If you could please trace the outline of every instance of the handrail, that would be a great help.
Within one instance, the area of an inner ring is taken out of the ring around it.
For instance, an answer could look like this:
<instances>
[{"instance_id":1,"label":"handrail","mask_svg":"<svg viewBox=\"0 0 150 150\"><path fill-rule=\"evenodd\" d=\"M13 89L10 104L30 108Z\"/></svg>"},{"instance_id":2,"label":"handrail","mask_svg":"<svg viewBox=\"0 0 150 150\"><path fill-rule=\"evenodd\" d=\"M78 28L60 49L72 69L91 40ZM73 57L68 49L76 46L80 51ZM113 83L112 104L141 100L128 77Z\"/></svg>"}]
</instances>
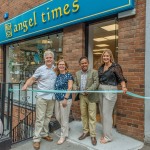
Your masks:
<instances>
[{"instance_id":1,"label":"handrail","mask_svg":"<svg viewBox=\"0 0 150 150\"><path fill-rule=\"evenodd\" d=\"M30 138L33 136L33 130L35 119L35 118L36 117L32 118L33 116L33 112L31 111L28 115L17 124L12 130L12 142L13 144Z\"/></svg>"}]
</instances>

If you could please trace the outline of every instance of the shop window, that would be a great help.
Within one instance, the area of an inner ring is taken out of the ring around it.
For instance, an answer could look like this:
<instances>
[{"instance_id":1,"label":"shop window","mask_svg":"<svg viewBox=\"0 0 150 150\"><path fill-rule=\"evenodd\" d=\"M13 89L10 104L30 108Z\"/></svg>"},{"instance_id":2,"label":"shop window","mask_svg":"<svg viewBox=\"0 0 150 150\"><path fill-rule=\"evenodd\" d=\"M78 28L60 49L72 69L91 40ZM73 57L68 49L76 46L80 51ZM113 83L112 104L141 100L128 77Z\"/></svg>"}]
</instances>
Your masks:
<instances>
[{"instance_id":1,"label":"shop window","mask_svg":"<svg viewBox=\"0 0 150 150\"><path fill-rule=\"evenodd\" d=\"M54 52L55 58L55 63L56 63L58 59L63 58L62 54L63 48L62 42L63 40L63 33L59 33L57 34L50 35L35 39L17 43L14 43L6 46L6 82L13 83L14 83L12 88L17 89L21 88L26 81L26 80L30 78L38 67L44 64L44 62L43 55L46 50L50 50ZM25 102L30 103L34 103L35 105L36 98L35 100L36 94L37 93L33 93L30 91L27 92L27 95L25 95L25 92L21 91L19 92L14 90L13 99L16 103L21 102L23 106ZM36 84L34 84L33 89L36 88ZM28 97L26 102L25 97Z\"/></svg>"},{"instance_id":2,"label":"shop window","mask_svg":"<svg viewBox=\"0 0 150 150\"><path fill-rule=\"evenodd\" d=\"M7 62L6 67L7 65L6 75L7 73L7 82L15 83L19 83L21 81L25 81L30 77L32 76L36 69L44 63L43 55L46 50L50 50L54 52L56 61L60 58L62 58L62 37L63 37L61 33L57 34L56 34L43 37L27 41L13 44L7 46L6 58Z\"/></svg>"}]
</instances>

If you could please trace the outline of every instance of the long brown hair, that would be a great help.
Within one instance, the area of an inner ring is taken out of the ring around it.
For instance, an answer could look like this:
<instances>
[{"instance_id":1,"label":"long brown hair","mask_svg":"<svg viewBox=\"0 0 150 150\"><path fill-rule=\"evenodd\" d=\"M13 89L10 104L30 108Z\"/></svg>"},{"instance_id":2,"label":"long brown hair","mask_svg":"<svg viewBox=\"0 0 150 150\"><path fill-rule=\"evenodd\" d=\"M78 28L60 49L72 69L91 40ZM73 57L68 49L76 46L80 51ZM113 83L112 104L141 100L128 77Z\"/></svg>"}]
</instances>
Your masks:
<instances>
[{"instance_id":1,"label":"long brown hair","mask_svg":"<svg viewBox=\"0 0 150 150\"><path fill-rule=\"evenodd\" d=\"M68 71L68 66L67 62L63 59L59 59L57 63L56 62L56 66L55 71L58 76L60 73L59 68L58 70L58 66L60 62L64 62L65 64L65 69L66 73L70 71Z\"/></svg>"},{"instance_id":2,"label":"long brown hair","mask_svg":"<svg viewBox=\"0 0 150 150\"><path fill-rule=\"evenodd\" d=\"M114 62L114 58L111 50L109 49L105 49L102 54L101 57L101 65L103 65L104 64L103 59L104 54L107 52L110 56L110 62L113 63Z\"/></svg>"}]
</instances>

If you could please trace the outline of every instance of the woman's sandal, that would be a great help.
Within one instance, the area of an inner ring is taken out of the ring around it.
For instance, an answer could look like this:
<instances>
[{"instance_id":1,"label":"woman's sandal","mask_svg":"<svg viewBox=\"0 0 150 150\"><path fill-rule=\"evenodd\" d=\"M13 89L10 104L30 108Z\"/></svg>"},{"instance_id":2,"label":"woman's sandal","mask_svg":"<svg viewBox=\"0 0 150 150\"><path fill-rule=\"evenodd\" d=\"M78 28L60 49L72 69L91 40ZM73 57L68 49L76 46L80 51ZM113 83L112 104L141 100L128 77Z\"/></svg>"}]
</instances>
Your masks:
<instances>
[{"instance_id":1,"label":"woman's sandal","mask_svg":"<svg viewBox=\"0 0 150 150\"><path fill-rule=\"evenodd\" d=\"M64 143L66 139L66 138L61 137L58 141L57 144L60 145Z\"/></svg>"},{"instance_id":2,"label":"woman's sandal","mask_svg":"<svg viewBox=\"0 0 150 150\"><path fill-rule=\"evenodd\" d=\"M112 141L111 139L106 136L102 137L104 138L100 138L100 143L105 144Z\"/></svg>"}]
</instances>

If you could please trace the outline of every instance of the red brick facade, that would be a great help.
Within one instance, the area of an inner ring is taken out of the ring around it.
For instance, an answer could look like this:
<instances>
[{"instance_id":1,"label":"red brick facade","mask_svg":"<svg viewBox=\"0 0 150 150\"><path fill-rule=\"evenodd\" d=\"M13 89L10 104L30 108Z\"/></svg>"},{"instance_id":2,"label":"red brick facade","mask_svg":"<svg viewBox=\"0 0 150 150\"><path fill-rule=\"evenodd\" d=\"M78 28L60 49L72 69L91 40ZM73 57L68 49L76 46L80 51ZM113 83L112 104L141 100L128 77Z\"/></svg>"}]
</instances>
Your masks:
<instances>
[{"instance_id":1,"label":"red brick facade","mask_svg":"<svg viewBox=\"0 0 150 150\"><path fill-rule=\"evenodd\" d=\"M119 33L118 45L119 43L118 60L119 64L121 65L124 71L124 75L127 77L128 81L128 90L132 92L134 92L141 95L144 95L144 75L145 53L145 21L146 0L137 0L136 7L136 15L131 17L120 19L119 20L119 30L118 35ZM133 137L138 139L143 140L144 136L144 100L124 95L120 95L118 100L117 107L117 127L118 131L122 133Z\"/></svg>"},{"instance_id":2,"label":"red brick facade","mask_svg":"<svg viewBox=\"0 0 150 150\"><path fill-rule=\"evenodd\" d=\"M145 12L146 0L136 0L136 14L135 16L119 19L118 24L119 24L118 37L119 35L118 44L118 62L122 67L125 75L128 81L128 90L135 93L139 94L144 95L144 77L145 43ZM140 140L144 140L144 100L135 98L125 95L119 95L117 105L117 121L116 119L117 130L122 133L131 136ZM63 29L63 54L65 58L69 65L70 71L74 74L79 68L78 64L78 60L81 56L85 54L85 29L84 24L74 25ZM12 18L19 14L36 6L46 1L44 0L19 0L21 1L15 0L2 0L0 3L0 14L2 17L5 12L9 12L9 18ZM73 115L76 119L80 119L80 113L79 102L75 102L72 107ZM1 16L0 23L4 21ZM0 64L0 72L2 67L2 64ZM1 57L1 51L0 54Z\"/></svg>"}]
</instances>

